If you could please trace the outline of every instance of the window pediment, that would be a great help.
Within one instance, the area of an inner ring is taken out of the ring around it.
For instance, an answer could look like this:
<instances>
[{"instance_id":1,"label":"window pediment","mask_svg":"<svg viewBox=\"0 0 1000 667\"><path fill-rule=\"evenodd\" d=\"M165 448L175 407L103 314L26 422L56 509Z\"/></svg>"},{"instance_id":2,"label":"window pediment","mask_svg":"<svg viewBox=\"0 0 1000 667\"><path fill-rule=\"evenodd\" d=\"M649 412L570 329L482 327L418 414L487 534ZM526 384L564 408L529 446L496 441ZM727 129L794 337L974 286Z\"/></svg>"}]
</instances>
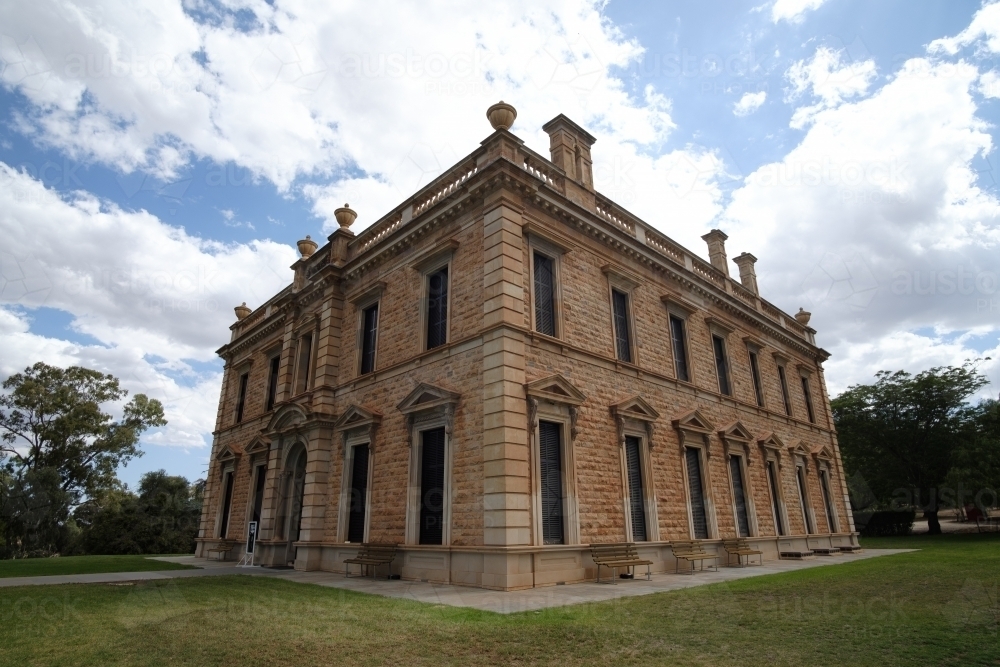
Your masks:
<instances>
[{"instance_id":1,"label":"window pediment","mask_svg":"<svg viewBox=\"0 0 1000 667\"><path fill-rule=\"evenodd\" d=\"M307 416L302 407L293 403L282 406L272 416L265 431L270 432L288 431L302 424L307 420Z\"/></svg>"},{"instance_id":2,"label":"window pediment","mask_svg":"<svg viewBox=\"0 0 1000 667\"><path fill-rule=\"evenodd\" d=\"M714 429L710 421L696 409L691 409L674 417L671 422L674 428L680 430L685 430L705 434L710 434Z\"/></svg>"},{"instance_id":3,"label":"window pediment","mask_svg":"<svg viewBox=\"0 0 1000 667\"><path fill-rule=\"evenodd\" d=\"M525 384L525 392L528 397L575 406L579 406L586 400L586 396L578 389L561 375L557 374Z\"/></svg>"},{"instance_id":4,"label":"window pediment","mask_svg":"<svg viewBox=\"0 0 1000 667\"><path fill-rule=\"evenodd\" d=\"M646 401L640 396L637 395L611 406L612 413L618 417L635 419L646 422L651 422L657 420L660 416L658 412Z\"/></svg>"},{"instance_id":5,"label":"window pediment","mask_svg":"<svg viewBox=\"0 0 1000 667\"><path fill-rule=\"evenodd\" d=\"M810 452L803 444L801 441L797 441L797 442L787 447L787 450L793 463L798 458L805 464L808 459Z\"/></svg>"},{"instance_id":6,"label":"window pediment","mask_svg":"<svg viewBox=\"0 0 1000 667\"><path fill-rule=\"evenodd\" d=\"M431 410L457 404L460 398L460 394L428 383L420 383L397 405L397 409L401 412L408 415L427 410Z\"/></svg>"},{"instance_id":7,"label":"window pediment","mask_svg":"<svg viewBox=\"0 0 1000 667\"><path fill-rule=\"evenodd\" d=\"M695 313L698 309L697 305L681 296L673 293L668 293L661 296L661 301L667 306L668 310L673 310L683 317L687 317Z\"/></svg>"},{"instance_id":8,"label":"window pediment","mask_svg":"<svg viewBox=\"0 0 1000 667\"><path fill-rule=\"evenodd\" d=\"M710 315L703 318L706 324L712 332L723 337L724 338L735 331L735 327L727 321L715 316Z\"/></svg>"},{"instance_id":9,"label":"window pediment","mask_svg":"<svg viewBox=\"0 0 1000 667\"><path fill-rule=\"evenodd\" d=\"M719 430L718 433L719 437L724 440L736 440L746 442L752 441L753 437L749 430L738 420L737 420Z\"/></svg>"},{"instance_id":10,"label":"window pediment","mask_svg":"<svg viewBox=\"0 0 1000 667\"><path fill-rule=\"evenodd\" d=\"M632 273L613 265L608 264L602 267L602 271L608 278L612 285L621 288L627 292L631 292L641 284L641 278Z\"/></svg>"},{"instance_id":11,"label":"window pediment","mask_svg":"<svg viewBox=\"0 0 1000 667\"><path fill-rule=\"evenodd\" d=\"M379 281L377 282L352 291L345 296L345 300L354 305L357 306L380 300L386 286L385 282Z\"/></svg>"},{"instance_id":12,"label":"window pediment","mask_svg":"<svg viewBox=\"0 0 1000 667\"><path fill-rule=\"evenodd\" d=\"M823 444L824 445L819 445L813 448L811 452L812 456L818 460L830 462L834 460L834 454L829 445Z\"/></svg>"},{"instance_id":13,"label":"window pediment","mask_svg":"<svg viewBox=\"0 0 1000 667\"><path fill-rule=\"evenodd\" d=\"M221 463L227 463L234 462L241 457L241 453L226 445L217 453L216 460Z\"/></svg>"},{"instance_id":14,"label":"window pediment","mask_svg":"<svg viewBox=\"0 0 1000 667\"><path fill-rule=\"evenodd\" d=\"M334 428L337 431L345 431L379 424L382 418L382 414L357 405L351 405L335 423Z\"/></svg>"},{"instance_id":15,"label":"window pediment","mask_svg":"<svg viewBox=\"0 0 1000 667\"><path fill-rule=\"evenodd\" d=\"M786 448L784 443L777 435L772 432L766 432L757 438L757 443L766 456L767 452L772 453L779 463L779 468L781 464L782 453Z\"/></svg>"},{"instance_id":16,"label":"window pediment","mask_svg":"<svg viewBox=\"0 0 1000 667\"><path fill-rule=\"evenodd\" d=\"M425 251L419 255L411 262L410 266L418 272L426 272L435 269L444 264L450 261L459 245L458 241L454 239L449 239Z\"/></svg>"},{"instance_id":17,"label":"window pediment","mask_svg":"<svg viewBox=\"0 0 1000 667\"><path fill-rule=\"evenodd\" d=\"M243 453L251 456L259 454L265 453L269 450L270 444L268 441L258 436L245 448Z\"/></svg>"}]
</instances>

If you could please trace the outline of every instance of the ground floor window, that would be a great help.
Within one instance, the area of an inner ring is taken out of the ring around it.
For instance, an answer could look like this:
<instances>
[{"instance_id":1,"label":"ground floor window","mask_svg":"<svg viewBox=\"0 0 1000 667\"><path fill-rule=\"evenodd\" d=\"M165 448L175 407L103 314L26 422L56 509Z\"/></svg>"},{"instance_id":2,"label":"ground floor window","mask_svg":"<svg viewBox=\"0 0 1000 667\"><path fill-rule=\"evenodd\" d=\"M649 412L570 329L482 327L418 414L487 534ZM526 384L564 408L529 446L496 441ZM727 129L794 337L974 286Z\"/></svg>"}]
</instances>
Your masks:
<instances>
[{"instance_id":1,"label":"ground floor window","mask_svg":"<svg viewBox=\"0 0 1000 667\"><path fill-rule=\"evenodd\" d=\"M796 466L796 476L798 487L800 504L805 527L807 534L812 534L816 532L808 508L805 474L804 466Z\"/></svg>"},{"instance_id":2,"label":"ground floor window","mask_svg":"<svg viewBox=\"0 0 1000 667\"><path fill-rule=\"evenodd\" d=\"M641 449L641 439L633 436L627 436L625 440L625 447L629 496L629 505L632 530L632 541L648 541L642 468L640 459Z\"/></svg>"},{"instance_id":3,"label":"ground floor window","mask_svg":"<svg viewBox=\"0 0 1000 667\"><path fill-rule=\"evenodd\" d=\"M368 444L353 446L351 474L347 541L354 543L361 543L365 541L365 527L368 489L369 465L370 454Z\"/></svg>"},{"instance_id":4,"label":"ground floor window","mask_svg":"<svg viewBox=\"0 0 1000 667\"><path fill-rule=\"evenodd\" d=\"M539 446L540 466L542 533L544 544L565 544L565 537L563 490L562 431L562 424L554 422L539 421Z\"/></svg>"},{"instance_id":5,"label":"ground floor window","mask_svg":"<svg viewBox=\"0 0 1000 667\"><path fill-rule=\"evenodd\" d=\"M738 534L739 537L749 537L750 533L749 520L747 506L747 499L742 471L742 458L739 456L730 456L730 467L735 505Z\"/></svg>"},{"instance_id":6,"label":"ground floor window","mask_svg":"<svg viewBox=\"0 0 1000 667\"><path fill-rule=\"evenodd\" d=\"M443 544L445 449L446 436L444 427L421 431L420 494L419 544L438 545Z\"/></svg>"},{"instance_id":7,"label":"ground floor window","mask_svg":"<svg viewBox=\"0 0 1000 667\"><path fill-rule=\"evenodd\" d=\"M690 500L690 507L694 539L708 539L708 532L706 505L703 489L700 453L699 448L687 447L685 452Z\"/></svg>"},{"instance_id":8,"label":"ground floor window","mask_svg":"<svg viewBox=\"0 0 1000 667\"><path fill-rule=\"evenodd\" d=\"M219 537L225 539L228 533L230 515L231 511L234 480L234 472L230 470L224 473L224 492L222 509L220 523Z\"/></svg>"},{"instance_id":9,"label":"ground floor window","mask_svg":"<svg viewBox=\"0 0 1000 667\"><path fill-rule=\"evenodd\" d=\"M836 531L836 513L833 504L829 486L829 475L827 469L821 469L820 474L821 489L823 495L827 518L828 528L831 533Z\"/></svg>"},{"instance_id":10,"label":"ground floor window","mask_svg":"<svg viewBox=\"0 0 1000 667\"><path fill-rule=\"evenodd\" d=\"M774 461L769 460L766 463L768 479L776 532L777 536L782 536L786 534L780 507L780 500L777 474L776 474Z\"/></svg>"}]
</instances>

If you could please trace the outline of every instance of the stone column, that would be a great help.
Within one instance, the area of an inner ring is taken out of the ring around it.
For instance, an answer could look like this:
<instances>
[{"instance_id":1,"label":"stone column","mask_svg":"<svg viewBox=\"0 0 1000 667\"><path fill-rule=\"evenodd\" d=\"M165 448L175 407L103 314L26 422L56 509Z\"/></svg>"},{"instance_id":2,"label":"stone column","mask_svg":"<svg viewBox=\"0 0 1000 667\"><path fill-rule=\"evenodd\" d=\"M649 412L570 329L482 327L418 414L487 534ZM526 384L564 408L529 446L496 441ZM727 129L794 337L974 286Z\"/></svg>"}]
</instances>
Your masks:
<instances>
[{"instance_id":1,"label":"stone column","mask_svg":"<svg viewBox=\"0 0 1000 667\"><path fill-rule=\"evenodd\" d=\"M525 393L525 342L523 333L524 309L522 230L522 211L520 198L508 191L500 190L487 196L484 208L484 327L491 330L483 339L483 376L484 544L489 545L525 545L531 543L529 455ZM532 580L530 556L488 555L484 559L483 587L498 589L530 586Z\"/></svg>"}]
</instances>

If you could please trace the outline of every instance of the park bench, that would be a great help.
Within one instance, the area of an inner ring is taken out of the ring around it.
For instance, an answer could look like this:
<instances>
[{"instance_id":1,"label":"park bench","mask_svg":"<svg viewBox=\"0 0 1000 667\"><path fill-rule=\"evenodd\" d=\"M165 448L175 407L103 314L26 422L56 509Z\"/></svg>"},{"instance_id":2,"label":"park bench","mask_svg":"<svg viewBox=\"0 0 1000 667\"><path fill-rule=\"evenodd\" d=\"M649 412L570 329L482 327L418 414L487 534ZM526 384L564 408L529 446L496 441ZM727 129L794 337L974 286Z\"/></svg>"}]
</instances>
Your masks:
<instances>
[{"instance_id":1,"label":"park bench","mask_svg":"<svg viewBox=\"0 0 1000 667\"><path fill-rule=\"evenodd\" d=\"M227 560L228 555L236 546L236 541L222 541L215 546L208 549L209 556L216 553L216 559L222 561Z\"/></svg>"},{"instance_id":2,"label":"park bench","mask_svg":"<svg viewBox=\"0 0 1000 667\"><path fill-rule=\"evenodd\" d=\"M397 548L397 544L383 543L362 543L356 557L344 559L345 567L345 578L349 576L350 568L350 564L360 564L362 576L363 575L365 566L370 566L373 580L375 577L375 569L380 565L391 564L395 556Z\"/></svg>"},{"instance_id":3,"label":"park bench","mask_svg":"<svg viewBox=\"0 0 1000 667\"><path fill-rule=\"evenodd\" d=\"M746 565L750 565L750 558L755 555L759 558L759 565L762 565L762 551L752 548L746 539L739 538L737 539L727 539L723 540L723 546L727 554L727 566L732 556L736 555L738 559L738 565L742 567L744 565L742 557L746 556Z\"/></svg>"},{"instance_id":4,"label":"park bench","mask_svg":"<svg viewBox=\"0 0 1000 667\"><path fill-rule=\"evenodd\" d=\"M643 565L647 565L647 580L651 580L651 572L650 568L652 561L639 558L634 543L629 542L615 543L590 544L592 558L597 567L597 583L600 583L600 570L602 566L612 569L612 583L617 583L617 569Z\"/></svg>"},{"instance_id":5,"label":"park bench","mask_svg":"<svg viewBox=\"0 0 1000 667\"><path fill-rule=\"evenodd\" d=\"M704 569L704 560L716 560L715 569L718 572L718 555L706 551L703 544L699 542L689 541L676 541L670 543L670 547L676 560L675 572L679 572L679 561L684 560L689 562L691 566L690 573L694 573L694 562L699 561L701 569Z\"/></svg>"}]
</instances>

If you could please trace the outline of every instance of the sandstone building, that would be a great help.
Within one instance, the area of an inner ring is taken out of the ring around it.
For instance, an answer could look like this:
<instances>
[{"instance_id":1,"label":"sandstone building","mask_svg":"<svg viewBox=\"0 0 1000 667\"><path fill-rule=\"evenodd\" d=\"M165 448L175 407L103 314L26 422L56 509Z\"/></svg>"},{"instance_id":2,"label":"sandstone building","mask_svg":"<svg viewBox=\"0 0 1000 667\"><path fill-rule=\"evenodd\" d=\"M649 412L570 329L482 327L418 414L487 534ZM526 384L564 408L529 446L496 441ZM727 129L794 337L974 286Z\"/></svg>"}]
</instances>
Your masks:
<instances>
[{"instance_id":1,"label":"sandstone building","mask_svg":"<svg viewBox=\"0 0 1000 667\"><path fill-rule=\"evenodd\" d=\"M364 541L401 544L393 569L405 579L456 583L505 590L576 581L595 576L587 544L629 540L661 571L674 570L669 541L700 539L712 550L726 537L746 536L771 559L858 546L822 369L827 353L817 346L805 312L790 316L759 296L752 254L736 256L740 280L730 278L724 234L716 229L705 235L710 262L704 261L598 193L593 186L591 148L596 139L562 114L543 126L550 138L550 158L535 153L508 130L516 112L502 102L487 113L495 130L474 152L358 235L349 230L356 214L346 206L335 213L341 226L322 248L306 237L290 285L255 310L239 306L230 342L219 350L225 369L198 547L199 556L226 540L241 542L252 519L260 524L256 563L338 571Z\"/></svg>"}]
</instances>

